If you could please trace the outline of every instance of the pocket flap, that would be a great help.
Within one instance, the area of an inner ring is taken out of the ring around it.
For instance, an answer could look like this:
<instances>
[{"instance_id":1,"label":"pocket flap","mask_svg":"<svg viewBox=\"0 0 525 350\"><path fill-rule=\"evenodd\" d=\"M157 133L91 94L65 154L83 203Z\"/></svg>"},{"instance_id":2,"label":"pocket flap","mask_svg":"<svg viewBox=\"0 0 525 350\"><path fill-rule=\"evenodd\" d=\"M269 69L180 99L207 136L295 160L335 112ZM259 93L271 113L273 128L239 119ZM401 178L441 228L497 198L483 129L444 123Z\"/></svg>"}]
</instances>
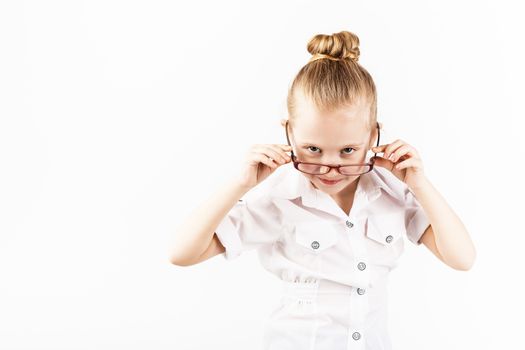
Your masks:
<instances>
[{"instance_id":1,"label":"pocket flap","mask_svg":"<svg viewBox=\"0 0 525 350\"><path fill-rule=\"evenodd\" d=\"M398 213L373 215L368 218L367 231L366 233L367 237L383 245L390 245L396 242L404 234L406 234L405 219L404 212Z\"/></svg>"},{"instance_id":2,"label":"pocket flap","mask_svg":"<svg viewBox=\"0 0 525 350\"><path fill-rule=\"evenodd\" d=\"M318 222L308 222L304 223L295 224L295 241L299 244L307 248L313 252L317 252L322 251L336 244L338 240L338 233L332 225Z\"/></svg>"}]
</instances>

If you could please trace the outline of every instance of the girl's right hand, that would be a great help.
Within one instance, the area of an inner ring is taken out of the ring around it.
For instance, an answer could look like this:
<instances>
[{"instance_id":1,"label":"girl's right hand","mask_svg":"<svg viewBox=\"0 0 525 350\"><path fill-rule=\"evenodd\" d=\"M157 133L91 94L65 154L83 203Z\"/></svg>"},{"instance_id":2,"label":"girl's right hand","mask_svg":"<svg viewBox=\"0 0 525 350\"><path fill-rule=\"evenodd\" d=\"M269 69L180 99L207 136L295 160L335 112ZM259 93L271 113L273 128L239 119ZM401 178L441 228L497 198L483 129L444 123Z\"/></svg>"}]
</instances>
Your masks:
<instances>
[{"instance_id":1,"label":"girl's right hand","mask_svg":"<svg viewBox=\"0 0 525 350\"><path fill-rule=\"evenodd\" d=\"M250 189L256 186L270 175L280 166L286 164L291 161L291 157L286 153L292 150L291 146L278 144L256 144L251 146L242 165L238 180L241 187L248 189Z\"/></svg>"}]
</instances>

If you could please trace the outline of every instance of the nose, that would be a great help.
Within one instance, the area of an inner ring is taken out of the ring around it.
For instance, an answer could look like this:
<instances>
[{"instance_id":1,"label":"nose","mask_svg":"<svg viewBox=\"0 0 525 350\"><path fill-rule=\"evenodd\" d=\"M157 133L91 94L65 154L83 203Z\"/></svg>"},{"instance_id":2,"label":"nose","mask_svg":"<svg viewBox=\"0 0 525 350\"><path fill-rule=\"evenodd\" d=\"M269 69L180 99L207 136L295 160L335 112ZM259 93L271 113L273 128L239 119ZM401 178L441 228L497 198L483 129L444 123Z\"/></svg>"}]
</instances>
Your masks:
<instances>
[{"instance_id":1,"label":"nose","mask_svg":"<svg viewBox=\"0 0 525 350\"><path fill-rule=\"evenodd\" d=\"M331 168L329 172L325 174L325 176L330 177L339 177L340 175L336 168ZM331 165L336 165L336 163L327 163Z\"/></svg>"},{"instance_id":2,"label":"nose","mask_svg":"<svg viewBox=\"0 0 525 350\"><path fill-rule=\"evenodd\" d=\"M337 166L342 160L342 158L334 157L327 157L325 154L325 157L320 157L319 159L319 163L332 166Z\"/></svg>"}]
</instances>

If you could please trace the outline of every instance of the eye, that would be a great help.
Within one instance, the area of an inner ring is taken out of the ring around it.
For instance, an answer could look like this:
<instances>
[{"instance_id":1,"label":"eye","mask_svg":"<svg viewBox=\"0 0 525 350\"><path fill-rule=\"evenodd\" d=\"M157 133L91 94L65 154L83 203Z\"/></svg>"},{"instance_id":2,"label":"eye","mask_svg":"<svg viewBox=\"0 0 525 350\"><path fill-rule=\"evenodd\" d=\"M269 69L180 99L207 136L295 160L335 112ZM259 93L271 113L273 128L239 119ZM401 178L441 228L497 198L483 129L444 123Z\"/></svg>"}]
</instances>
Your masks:
<instances>
[{"instance_id":1,"label":"eye","mask_svg":"<svg viewBox=\"0 0 525 350\"><path fill-rule=\"evenodd\" d=\"M351 148L346 148L343 150L350 150L355 151L355 149ZM347 154L351 154L352 153L347 153ZM355 152L351 152L353 153Z\"/></svg>"},{"instance_id":2,"label":"eye","mask_svg":"<svg viewBox=\"0 0 525 350\"><path fill-rule=\"evenodd\" d=\"M345 148L342 150L352 150L352 152L350 153L346 153L344 154L348 154L346 155L354 153L355 149L351 148ZM307 149L311 150L313 148L319 150L319 148L314 146L308 146ZM315 151L314 153L316 153Z\"/></svg>"}]
</instances>

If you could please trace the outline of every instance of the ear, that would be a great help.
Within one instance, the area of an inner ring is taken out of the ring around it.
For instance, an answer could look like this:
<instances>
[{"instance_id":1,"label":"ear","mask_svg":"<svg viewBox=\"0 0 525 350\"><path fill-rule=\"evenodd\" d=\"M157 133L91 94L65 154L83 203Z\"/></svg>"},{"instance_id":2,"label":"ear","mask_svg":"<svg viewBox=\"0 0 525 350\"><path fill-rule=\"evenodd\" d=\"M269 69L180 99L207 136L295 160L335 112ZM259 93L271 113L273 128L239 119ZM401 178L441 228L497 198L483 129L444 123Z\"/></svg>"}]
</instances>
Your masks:
<instances>
[{"instance_id":1,"label":"ear","mask_svg":"<svg viewBox=\"0 0 525 350\"><path fill-rule=\"evenodd\" d=\"M371 148L376 146L378 136L378 132L377 127L374 127L372 133L369 145L368 146L368 150L371 150ZM379 129L382 130L383 128L383 124L379 122Z\"/></svg>"}]
</instances>

